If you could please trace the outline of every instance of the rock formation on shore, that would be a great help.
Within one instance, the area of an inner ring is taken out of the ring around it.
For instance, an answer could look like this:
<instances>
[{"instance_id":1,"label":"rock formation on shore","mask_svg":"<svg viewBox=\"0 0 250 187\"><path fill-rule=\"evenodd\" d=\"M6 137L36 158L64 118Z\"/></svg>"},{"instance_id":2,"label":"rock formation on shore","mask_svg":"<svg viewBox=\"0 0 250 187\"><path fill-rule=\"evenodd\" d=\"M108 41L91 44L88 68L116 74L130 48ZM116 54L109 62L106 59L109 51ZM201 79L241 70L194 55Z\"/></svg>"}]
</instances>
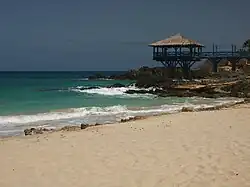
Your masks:
<instances>
[{"instance_id":1,"label":"rock formation on shore","mask_svg":"<svg viewBox=\"0 0 250 187\"><path fill-rule=\"evenodd\" d=\"M230 66L232 65L228 62L224 63L224 65L222 61L219 67L219 72L215 73L210 72L211 70L210 66L207 68L202 68L198 70L194 70L190 72L190 79L188 80L183 79L182 73L179 69L175 69L160 67L148 68L150 67L142 67L136 70L131 70L121 75L117 75L105 77L109 79L124 80L133 80L136 82L136 86L142 89L129 90L125 93L130 94L140 93L143 94L147 93L157 95L163 97L171 96L184 97L190 97L195 96L212 98L223 97L233 97L250 98L250 78L248 77L250 66L247 62L243 61L238 64L237 71L232 73ZM113 87L121 87L122 85L118 84ZM101 77L100 75L97 77Z\"/></svg>"}]
</instances>

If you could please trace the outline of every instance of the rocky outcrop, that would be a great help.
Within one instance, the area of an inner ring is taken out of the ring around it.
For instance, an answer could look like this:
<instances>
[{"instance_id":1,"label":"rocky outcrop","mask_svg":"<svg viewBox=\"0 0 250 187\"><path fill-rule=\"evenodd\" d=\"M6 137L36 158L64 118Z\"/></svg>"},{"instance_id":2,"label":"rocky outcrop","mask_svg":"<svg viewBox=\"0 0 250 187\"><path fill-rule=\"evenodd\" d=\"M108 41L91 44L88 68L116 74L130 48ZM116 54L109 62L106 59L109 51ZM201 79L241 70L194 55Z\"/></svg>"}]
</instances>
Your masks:
<instances>
[{"instance_id":1,"label":"rocky outcrop","mask_svg":"<svg viewBox=\"0 0 250 187\"><path fill-rule=\"evenodd\" d=\"M189 82L182 81L174 82L168 82L168 81L156 84L158 88L150 89L129 90L125 93L132 94L152 94L163 97L168 97L172 96L181 97L192 97L194 96L210 98L227 97L232 97L249 98L250 96L250 80L248 79L236 80L237 79L233 79L229 80L216 80L218 81L210 80L206 80L198 82L191 81ZM148 88L148 84L144 87Z\"/></svg>"},{"instance_id":2,"label":"rocky outcrop","mask_svg":"<svg viewBox=\"0 0 250 187\"><path fill-rule=\"evenodd\" d=\"M167 78L178 78L178 79L183 77L183 73L177 68L176 70L172 68L158 67L150 68L145 66L138 69L130 70L122 74L118 74L109 76L105 76L101 74L97 74L89 76L88 78L89 80L98 79L106 79L125 80L136 80L143 79L146 77L155 77L160 78L158 77Z\"/></svg>"},{"instance_id":3,"label":"rocky outcrop","mask_svg":"<svg viewBox=\"0 0 250 187\"><path fill-rule=\"evenodd\" d=\"M222 88L224 90L229 92L231 97L233 97L250 98L250 80L246 79L244 80L240 80L236 82L238 83L232 84L230 86L230 84Z\"/></svg>"},{"instance_id":4,"label":"rocky outcrop","mask_svg":"<svg viewBox=\"0 0 250 187\"><path fill-rule=\"evenodd\" d=\"M156 67L152 68L146 67L142 67L138 69L129 71L123 74L110 76L105 78L113 79L122 80L135 80L135 86L142 89L129 90L125 93L130 94L144 94L148 93L163 97L173 96L182 97L190 97L195 96L212 98L223 97L250 97L250 91L248 87L250 81L246 78L246 74L242 71L236 72L228 71L231 67L226 60L224 64L222 61L219 65L224 70L216 73L205 72L198 70L192 71L190 74L190 80L187 81L181 78L183 77L181 72L178 68L174 70L174 69L162 67ZM126 87L124 85L117 83L107 87L111 88ZM95 78L104 78L104 77L100 75L96 75ZM196 77L199 81L194 80ZM153 87L155 89L149 89Z\"/></svg>"}]
</instances>

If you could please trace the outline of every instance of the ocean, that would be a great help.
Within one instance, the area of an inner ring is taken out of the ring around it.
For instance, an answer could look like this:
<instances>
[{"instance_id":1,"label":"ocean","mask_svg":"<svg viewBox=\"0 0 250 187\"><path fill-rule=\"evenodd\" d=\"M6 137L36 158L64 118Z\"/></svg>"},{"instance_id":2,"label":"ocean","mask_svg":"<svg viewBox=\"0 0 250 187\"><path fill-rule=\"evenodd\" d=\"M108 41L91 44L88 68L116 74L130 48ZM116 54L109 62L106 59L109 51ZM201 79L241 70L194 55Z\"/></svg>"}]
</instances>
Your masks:
<instances>
[{"instance_id":1,"label":"ocean","mask_svg":"<svg viewBox=\"0 0 250 187\"><path fill-rule=\"evenodd\" d=\"M117 122L124 118L133 116L152 115L156 115L162 113L167 113L180 112L183 106L191 105L195 107L209 107L215 105L219 105L227 103L236 102L237 100L233 98L210 99L200 98L185 98L171 97L163 98L148 94L126 94L125 92L130 89L137 89L133 81L103 80L88 80L87 77L93 75L97 72L0 72L0 136L9 136L22 134L25 128L36 127L46 127L55 128L67 125L78 125L82 123L86 123L90 124L99 123L104 124ZM124 84L127 87L117 88L108 87L116 83ZM107 75L120 74L124 72L98 72Z\"/></svg>"}]
</instances>

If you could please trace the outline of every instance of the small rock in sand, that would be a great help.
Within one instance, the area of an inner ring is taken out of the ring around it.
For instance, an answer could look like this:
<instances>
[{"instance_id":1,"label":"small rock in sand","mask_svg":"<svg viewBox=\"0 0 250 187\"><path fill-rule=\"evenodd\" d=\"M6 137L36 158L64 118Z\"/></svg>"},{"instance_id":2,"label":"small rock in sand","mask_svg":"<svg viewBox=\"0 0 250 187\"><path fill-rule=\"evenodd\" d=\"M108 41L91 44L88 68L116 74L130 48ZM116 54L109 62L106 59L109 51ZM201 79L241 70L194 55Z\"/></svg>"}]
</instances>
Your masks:
<instances>
[{"instance_id":1,"label":"small rock in sand","mask_svg":"<svg viewBox=\"0 0 250 187\"><path fill-rule=\"evenodd\" d=\"M90 124L81 124L81 129L85 129L90 126L88 125Z\"/></svg>"},{"instance_id":2,"label":"small rock in sand","mask_svg":"<svg viewBox=\"0 0 250 187\"><path fill-rule=\"evenodd\" d=\"M25 129L24 132L25 136L39 134L43 134L45 132L53 131L53 129L41 128L32 128L28 129Z\"/></svg>"},{"instance_id":3,"label":"small rock in sand","mask_svg":"<svg viewBox=\"0 0 250 187\"><path fill-rule=\"evenodd\" d=\"M193 112L194 110L194 108L192 107L183 107L181 111L182 112Z\"/></svg>"},{"instance_id":4,"label":"small rock in sand","mask_svg":"<svg viewBox=\"0 0 250 187\"><path fill-rule=\"evenodd\" d=\"M64 127L60 129L63 131L76 131L80 129L80 127L78 126L64 126Z\"/></svg>"}]
</instances>

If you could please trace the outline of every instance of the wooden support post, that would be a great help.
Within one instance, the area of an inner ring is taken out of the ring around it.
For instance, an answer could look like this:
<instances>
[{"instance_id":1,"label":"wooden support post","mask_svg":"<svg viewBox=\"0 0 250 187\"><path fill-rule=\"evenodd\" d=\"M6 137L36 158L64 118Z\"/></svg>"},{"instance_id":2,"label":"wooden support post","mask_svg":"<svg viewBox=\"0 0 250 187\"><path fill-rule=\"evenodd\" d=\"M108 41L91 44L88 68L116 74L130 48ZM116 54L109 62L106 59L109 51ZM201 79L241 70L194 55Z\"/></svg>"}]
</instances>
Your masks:
<instances>
[{"instance_id":1,"label":"wooden support post","mask_svg":"<svg viewBox=\"0 0 250 187\"><path fill-rule=\"evenodd\" d=\"M212 70L214 72L218 72L218 60L214 59L207 59L212 62L212 67L213 65Z\"/></svg>"},{"instance_id":2,"label":"wooden support post","mask_svg":"<svg viewBox=\"0 0 250 187\"><path fill-rule=\"evenodd\" d=\"M187 61L181 61L180 63L184 77L184 78L188 79L189 78L189 74L190 70L189 65Z\"/></svg>"},{"instance_id":3,"label":"wooden support post","mask_svg":"<svg viewBox=\"0 0 250 187\"><path fill-rule=\"evenodd\" d=\"M191 46L190 48L190 57L194 56L193 55L193 51Z\"/></svg>"},{"instance_id":4,"label":"wooden support post","mask_svg":"<svg viewBox=\"0 0 250 187\"><path fill-rule=\"evenodd\" d=\"M173 48L175 49L175 57L177 57L178 50L177 52L177 47Z\"/></svg>"},{"instance_id":5,"label":"wooden support post","mask_svg":"<svg viewBox=\"0 0 250 187\"><path fill-rule=\"evenodd\" d=\"M236 71L236 60L231 60L232 66L232 71Z\"/></svg>"}]
</instances>

